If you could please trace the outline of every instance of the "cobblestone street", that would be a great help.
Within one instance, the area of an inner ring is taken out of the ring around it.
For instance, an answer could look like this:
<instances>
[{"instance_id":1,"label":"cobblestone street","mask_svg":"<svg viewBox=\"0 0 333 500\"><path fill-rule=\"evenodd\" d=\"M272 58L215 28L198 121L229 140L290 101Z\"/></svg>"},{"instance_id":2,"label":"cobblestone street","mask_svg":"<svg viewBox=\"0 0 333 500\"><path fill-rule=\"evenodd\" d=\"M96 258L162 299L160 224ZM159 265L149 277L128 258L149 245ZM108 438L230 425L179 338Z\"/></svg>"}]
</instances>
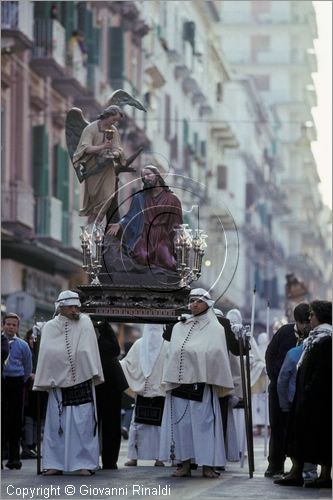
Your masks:
<instances>
[{"instance_id":1,"label":"cobblestone street","mask_svg":"<svg viewBox=\"0 0 333 500\"><path fill-rule=\"evenodd\" d=\"M93 477L85 478L72 475L45 477L36 474L36 460L24 460L21 471L2 470L2 499L26 499L55 498L59 499L100 498L132 499L140 497L145 498L195 499L210 500L221 498L225 500L233 498L238 499L314 499L331 498L331 490L316 490L298 487L283 487L275 485L271 479L264 478L264 472L267 466L263 451L264 447L264 440L261 436L255 440L255 471L253 479L249 479L248 470L245 462L243 470L238 463L228 463L227 470L221 473L220 479L209 480L201 477L201 470L192 471L192 478L170 478L173 469L169 468L153 467L153 462L137 467L124 467L123 465L127 459L127 441L122 441L121 453L118 464L119 470L98 471ZM150 493L145 488L151 488Z\"/></svg>"}]
</instances>

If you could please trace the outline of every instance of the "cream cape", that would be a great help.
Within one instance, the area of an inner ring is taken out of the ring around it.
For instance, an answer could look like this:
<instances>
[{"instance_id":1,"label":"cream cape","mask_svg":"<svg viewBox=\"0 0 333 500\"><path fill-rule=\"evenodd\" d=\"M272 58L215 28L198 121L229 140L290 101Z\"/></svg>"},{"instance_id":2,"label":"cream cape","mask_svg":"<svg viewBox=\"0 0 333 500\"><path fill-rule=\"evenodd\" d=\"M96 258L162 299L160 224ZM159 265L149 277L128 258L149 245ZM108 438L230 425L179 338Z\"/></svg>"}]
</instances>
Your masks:
<instances>
[{"instance_id":1,"label":"cream cape","mask_svg":"<svg viewBox=\"0 0 333 500\"><path fill-rule=\"evenodd\" d=\"M104 382L104 379L95 330L90 319L87 315L81 314L79 321L74 321L60 315L45 324L42 331L37 368L35 376L33 390L48 390L54 387L69 387L93 378L94 385ZM66 338L65 333L66 327L68 330L68 345L66 345Z\"/></svg>"},{"instance_id":2,"label":"cream cape","mask_svg":"<svg viewBox=\"0 0 333 500\"><path fill-rule=\"evenodd\" d=\"M163 342L158 356L154 364L153 368L149 377L145 378L142 368L141 360L140 358L141 346L143 339L141 338L134 343L125 358L123 358L120 362L130 389L136 393L146 397L164 396L166 391L161 387L161 383L163 368L163 363L168 346L166 341Z\"/></svg>"},{"instance_id":3,"label":"cream cape","mask_svg":"<svg viewBox=\"0 0 333 500\"><path fill-rule=\"evenodd\" d=\"M101 212L105 214L109 207L113 197L115 190L116 177L114 167L108 166L100 172L87 178L84 183L84 195L83 206L80 212L80 216L97 215ZM99 131L98 125L98 121L94 121L87 126L83 131L78 145L73 157L73 163L74 167L87 160L86 167L88 172L96 167L96 155L87 155L85 152L88 146L96 146L101 145L104 141L104 133ZM112 141L112 152L119 152L122 158L123 152L121 145L119 133L115 126L111 126L114 133Z\"/></svg>"},{"instance_id":4,"label":"cream cape","mask_svg":"<svg viewBox=\"0 0 333 500\"><path fill-rule=\"evenodd\" d=\"M154 366L159 355L163 342L163 325L159 324L147 324L144 326L144 330L142 338L142 342L140 342L141 349L140 350L140 360L143 374L146 378L150 376L152 372Z\"/></svg>"},{"instance_id":5,"label":"cream cape","mask_svg":"<svg viewBox=\"0 0 333 500\"><path fill-rule=\"evenodd\" d=\"M220 396L224 396L233 392L234 386L228 354L224 329L219 323L213 310L210 307L207 312L198 316L191 316L184 322L177 323L173 329L172 335L167 355L164 366L163 377L163 383L166 384L166 390L169 390L181 384L185 384L198 382L202 382L220 387Z\"/></svg>"}]
</instances>

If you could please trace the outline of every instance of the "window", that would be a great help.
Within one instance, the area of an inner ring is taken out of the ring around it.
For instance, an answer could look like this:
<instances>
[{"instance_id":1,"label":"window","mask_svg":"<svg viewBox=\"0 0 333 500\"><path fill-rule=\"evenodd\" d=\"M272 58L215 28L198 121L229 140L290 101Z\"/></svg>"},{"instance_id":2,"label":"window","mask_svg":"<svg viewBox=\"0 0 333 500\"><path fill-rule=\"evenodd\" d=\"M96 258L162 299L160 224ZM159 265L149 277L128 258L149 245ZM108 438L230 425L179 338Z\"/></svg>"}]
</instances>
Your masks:
<instances>
[{"instance_id":1,"label":"window","mask_svg":"<svg viewBox=\"0 0 333 500\"><path fill-rule=\"evenodd\" d=\"M255 82L257 89L261 91L269 91L270 89L270 76L268 75L253 75L253 78Z\"/></svg>"},{"instance_id":2,"label":"window","mask_svg":"<svg viewBox=\"0 0 333 500\"><path fill-rule=\"evenodd\" d=\"M258 15L268 13L272 12L271 11L271 1L269 0L252 0L251 4L251 8L252 14L255 18Z\"/></svg>"},{"instance_id":3,"label":"window","mask_svg":"<svg viewBox=\"0 0 333 500\"><path fill-rule=\"evenodd\" d=\"M1 110L1 159L2 171L1 182L4 182L4 174L6 166L6 148L5 150L6 144L6 132L5 134L6 128L6 118L5 109L2 105Z\"/></svg>"},{"instance_id":4,"label":"window","mask_svg":"<svg viewBox=\"0 0 333 500\"><path fill-rule=\"evenodd\" d=\"M170 137L170 132L171 132L170 128L171 122L170 123L171 117L171 100L169 95L167 93L165 96L165 121L164 136L165 140L168 140Z\"/></svg>"},{"instance_id":5,"label":"window","mask_svg":"<svg viewBox=\"0 0 333 500\"><path fill-rule=\"evenodd\" d=\"M217 168L217 188L222 190L226 190L227 188L227 167L223 165L219 165Z\"/></svg>"},{"instance_id":6,"label":"window","mask_svg":"<svg viewBox=\"0 0 333 500\"><path fill-rule=\"evenodd\" d=\"M124 46L123 27L109 27L109 65L108 70L109 76L112 86L119 88L123 87L124 67Z\"/></svg>"},{"instance_id":7,"label":"window","mask_svg":"<svg viewBox=\"0 0 333 500\"><path fill-rule=\"evenodd\" d=\"M252 183L248 182L246 185L246 207L247 209L253 207L254 204L256 199L256 191L254 183Z\"/></svg>"},{"instance_id":8,"label":"window","mask_svg":"<svg viewBox=\"0 0 333 500\"><path fill-rule=\"evenodd\" d=\"M223 98L223 89L222 82L218 82L216 85L216 101L218 102L222 102Z\"/></svg>"},{"instance_id":9,"label":"window","mask_svg":"<svg viewBox=\"0 0 333 500\"><path fill-rule=\"evenodd\" d=\"M188 21L183 23L183 39L184 41L188 41L192 47L193 51L195 51L195 23L192 21Z\"/></svg>"},{"instance_id":10,"label":"window","mask_svg":"<svg viewBox=\"0 0 333 500\"><path fill-rule=\"evenodd\" d=\"M271 41L271 37L268 35L255 35L251 37L251 52L253 62L258 60L258 55L263 52L268 52L270 49Z\"/></svg>"}]
</instances>

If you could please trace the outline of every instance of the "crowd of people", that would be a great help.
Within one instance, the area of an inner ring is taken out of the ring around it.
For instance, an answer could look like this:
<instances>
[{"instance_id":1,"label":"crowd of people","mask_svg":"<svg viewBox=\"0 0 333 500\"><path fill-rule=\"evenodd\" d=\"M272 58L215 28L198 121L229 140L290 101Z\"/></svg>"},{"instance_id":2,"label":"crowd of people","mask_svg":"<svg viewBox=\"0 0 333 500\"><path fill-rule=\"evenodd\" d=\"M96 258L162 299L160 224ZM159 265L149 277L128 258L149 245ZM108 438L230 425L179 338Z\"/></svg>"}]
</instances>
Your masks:
<instances>
[{"instance_id":1,"label":"crowd of people","mask_svg":"<svg viewBox=\"0 0 333 500\"><path fill-rule=\"evenodd\" d=\"M122 360L116 334L107 320L94 325L88 316L80 312L81 303L78 293L69 290L61 292L55 304L55 317L43 325L37 360L32 329L28 332L25 341L18 336L20 318L13 312L4 316L2 335L2 459L7 457L6 468L21 469L21 459L36 456L36 391L48 394L43 432L42 455L43 475L50 476L74 471L83 476L89 476L99 469L117 469L121 438L121 402L124 391L135 399L134 410L129 428L128 459L124 466L138 466L139 461L153 459L155 466L176 465L172 476L187 477L199 467L206 478L218 478L227 465L227 461L238 461L244 448L241 444L244 421L237 418L243 396L240 380L239 339L235 334L243 325L239 310L232 310L225 316L214 307L214 301L206 290L198 288L190 291L187 315L170 328L153 324L145 325L142 338L136 340ZM309 304L301 303L294 310L295 323L285 324L275 333L267 348L267 334L258 343L251 339L251 382L253 393L262 394L266 371L269 378L269 421L270 433L268 467L265 476L273 478L275 484L319 488L331 487L331 354L332 323L331 302L316 300ZM291 457L292 469L284 475L286 456ZM320 464L320 474L315 473Z\"/></svg>"},{"instance_id":2,"label":"crowd of people","mask_svg":"<svg viewBox=\"0 0 333 500\"><path fill-rule=\"evenodd\" d=\"M332 302L316 300L309 304L304 302L296 306L294 310L295 322L282 326L275 334L266 351L266 362L267 372L270 379L269 396L270 425L271 429L269 448L268 467L264 476L274 478L274 483L281 486L303 486L311 488L331 488L332 484L331 476L332 458L332 338ZM284 475L284 466L287 455L292 460L292 466L290 471ZM317 465L321 466L320 473L317 478Z\"/></svg>"}]
</instances>

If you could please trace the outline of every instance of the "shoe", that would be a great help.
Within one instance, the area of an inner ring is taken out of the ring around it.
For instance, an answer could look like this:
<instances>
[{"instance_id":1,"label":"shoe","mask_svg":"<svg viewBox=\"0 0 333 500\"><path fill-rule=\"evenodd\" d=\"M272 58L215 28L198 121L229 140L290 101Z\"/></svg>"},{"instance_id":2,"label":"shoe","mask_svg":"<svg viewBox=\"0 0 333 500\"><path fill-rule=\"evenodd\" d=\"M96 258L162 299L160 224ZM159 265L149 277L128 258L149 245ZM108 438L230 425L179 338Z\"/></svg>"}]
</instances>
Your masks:
<instances>
[{"instance_id":1,"label":"shoe","mask_svg":"<svg viewBox=\"0 0 333 500\"><path fill-rule=\"evenodd\" d=\"M289 478L285 477L283 478L274 480L274 484L285 486L303 486L304 482L303 478Z\"/></svg>"},{"instance_id":2,"label":"shoe","mask_svg":"<svg viewBox=\"0 0 333 500\"><path fill-rule=\"evenodd\" d=\"M118 468L117 464L115 463L116 464L104 465L104 463L102 469L117 470Z\"/></svg>"},{"instance_id":3,"label":"shoe","mask_svg":"<svg viewBox=\"0 0 333 500\"><path fill-rule=\"evenodd\" d=\"M154 464L154 466L160 467L165 466L164 462L159 460L156 460Z\"/></svg>"},{"instance_id":4,"label":"shoe","mask_svg":"<svg viewBox=\"0 0 333 500\"><path fill-rule=\"evenodd\" d=\"M318 478L312 481L308 481L303 485L307 488L332 488L332 480L330 479Z\"/></svg>"},{"instance_id":5,"label":"shoe","mask_svg":"<svg viewBox=\"0 0 333 500\"><path fill-rule=\"evenodd\" d=\"M8 461L5 465L7 468L11 470L16 469L18 470L21 469L22 465L23 464L19 461Z\"/></svg>"},{"instance_id":6,"label":"shoe","mask_svg":"<svg viewBox=\"0 0 333 500\"><path fill-rule=\"evenodd\" d=\"M318 478L318 475L316 470L310 471L312 470L304 472L303 473L303 477L304 481L312 481Z\"/></svg>"},{"instance_id":7,"label":"shoe","mask_svg":"<svg viewBox=\"0 0 333 500\"><path fill-rule=\"evenodd\" d=\"M272 477L278 475L283 475L284 471L283 469L272 469L269 467L268 467L264 474L264 477Z\"/></svg>"},{"instance_id":8,"label":"shoe","mask_svg":"<svg viewBox=\"0 0 333 500\"><path fill-rule=\"evenodd\" d=\"M128 466L137 466L137 461L136 459L132 459L128 461L123 465Z\"/></svg>"},{"instance_id":9,"label":"shoe","mask_svg":"<svg viewBox=\"0 0 333 500\"><path fill-rule=\"evenodd\" d=\"M121 432L121 434L124 440L128 440L129 436L128 431L128 429L124 427L122 427Z\"/></svg>"},{"instance_id":10,"label":"shoe","mask_svg":"<svg viewBox=\"0 0 333 500\"><path fill-rule=\"evenodd\" d=\"M170 476L173 477L190 477L191 475L191 470L189 466L187 465L185 465L180 467Z\"/></svg>"},{"instance_id":11,"label":"shoe","mask_svg":"<svg viewBox=\"0 0 333 500\"><path fill-rule=\"evenodd\" d=\"M34 450L30 449L24 449L21 454L21 459L35 459L37 458L37 454Z\"/></svg>"},{"instance_id":12,"label":"shoe","mask_svg":"<svg viewBox=\"0 0 333 500\"><path fill-rule=\"evenodd\" d=\"M196 470L198 469L198 465L195 463L191 463L190 465L190 469L192 470ZM182 463L181 462L177 464L176 463L177 468L181 468L182 467Z\"/></svg>"},{"instance_id":13,"label":"shoe","mask_svg":"<svg viewBox=\"0 0 333 500\"><path fill-rule=\"evenodd\" d=\"M215 479L219 478L220 475L219 472L215 471L213 467L205 466L203 466L202 475L202 477L211 479Z\"/></svg>"},{"instance_id":14,"label":"shoe","mask_svg":"<svg viewBox=\"0 0 333 500\"><path fill-rule=\"evenodd\" d=\"M42 472L43 477L44 476L52 476L61 475L64 473L60 470L54 469L49 469Z\"/></svg>"},{"instance_id":15,"label":"shoe","mask_svg":"<svg viewBox=\"0 0 333 500\"><path fill-rule=\"evenodd\" d=\"M79 475L82 476L91 476L95 474L95 472L91 470L85 469L80 469L79 471Z\"/></svg>"}]
</instances>

